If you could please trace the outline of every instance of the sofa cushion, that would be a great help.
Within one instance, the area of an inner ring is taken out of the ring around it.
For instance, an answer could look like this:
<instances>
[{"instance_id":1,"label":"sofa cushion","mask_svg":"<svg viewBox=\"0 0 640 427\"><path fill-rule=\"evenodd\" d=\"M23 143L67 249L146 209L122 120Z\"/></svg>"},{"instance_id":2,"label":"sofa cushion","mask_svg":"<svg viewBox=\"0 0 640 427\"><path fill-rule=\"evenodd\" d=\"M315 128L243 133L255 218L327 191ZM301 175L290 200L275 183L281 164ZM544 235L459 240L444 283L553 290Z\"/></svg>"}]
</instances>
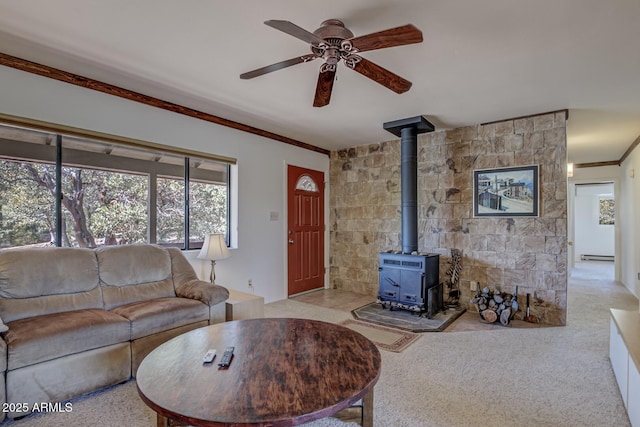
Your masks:
<instances>
[{"instance_id":1,"label":"sofa cushion","mask_svg":"<svg viewBox=\"0 0 640 427\"><path fill-rule=\"evenodd\" d=\"M98 267L96 257L93 250L77 248L26 248L0 251L0 315L5 323L28 317L46 314L90 308L103 308L101 292L98 286Z\"/></svg>"},{"instance_id":2,"label":"sofa cushion","mask_svg":"<svg viewBox=\"0 0 640 427\"><path fill-rule=\"evenodd\" d=\"M151 299L175 296L171 267L171 258L167 250L158 246L145 244L145 245L105 246L95 250L98 260L99 278L103 296L105 309L110 310L116 307L132 303Z\"/></svg>"},{"instance_id":3,"label":"sofa cushion","mask_svg":"<svg viewBox=\"0 0 640 427\"><path fill-rule=\"evenodd\" d=\"M142 301L114 308L113 312L127 319L131 322L131 339L136 339L160 332L186 325L192 323L209 319L209 307L201 302L189 299L173 297Z\"/></svg>"},{"instance_id":4,"label":"sofa cushion","mask_svg":"<svg viewBox=\"0 0 640 427\"><path fill-rule=\"evenodd\" d=\"M8 369L11 370L60 357L114 344L130 341L130 324L128 320L114 313L99 309L82 310L42 315L18 320L8 323L9 329L4 335L8 350Z\"/></svg>"},{"instance_id":5,"label":"sofa cushion","mask_svg":"<svg viewBox=\"0 0 640 427\"><path fill-rule=\"evenodd\" d=\"M33 410L35 402L44 412L44 402L49 402L67 409L67 413L59 413L62 417L55 420L44 414L36 420L24 420L27 425L80 427L100 425L113 426L113 419L103 419L101 423L89 423L82 415L83 411L91 410L91 408L76 407L76 402L72 407L66 408L64 403L59 403L99 389L108 386L126 381L131 376L131 348L128 342L98 348L6 372L7 402L24 403ZM98 403L108 405L112 411L129 410L131 401L117 399L107 403ZM9 411L7 415L11 418L16 417L23 417L29 413ZM8 424L14 427L26 424L19 422ZM56 408L48 407L48 411L60 412Z\"/></svg>"}]
</instances>

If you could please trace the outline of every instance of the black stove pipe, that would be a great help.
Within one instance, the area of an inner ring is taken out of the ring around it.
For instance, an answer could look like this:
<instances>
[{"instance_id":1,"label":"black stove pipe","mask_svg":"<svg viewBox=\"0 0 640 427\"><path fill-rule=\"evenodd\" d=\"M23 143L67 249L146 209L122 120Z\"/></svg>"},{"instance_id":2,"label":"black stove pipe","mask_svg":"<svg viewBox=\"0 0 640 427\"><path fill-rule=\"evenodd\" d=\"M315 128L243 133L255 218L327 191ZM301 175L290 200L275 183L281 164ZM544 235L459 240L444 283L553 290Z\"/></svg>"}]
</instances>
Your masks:
<instances>
[{"instance_id":1,"label":"black stove pipe","mask_svg":"<svg viewBox=\"0 0 640 427\"><path fill-rule=\"evenodd\" d=\"M415 117L384 123L383 127L384 129L401 138L401 201L402 223L402 253L411 253L418 250L418 214L417 191L417 135L422 133L431 132L435 130L434 126L422 116Z\"/></svg>"},{"instance_id":2,"label":"black stove pipe","mask_svg":"<svg viewBox=\"0 0 640 427\"><path fill-rule=\"evenodd\" d=\"M402 251L405 253L410 253L418 250L418 236L417 171L417 135L415 127L406 127L401 130L401 201L402 223Z\"/></svg>"}]
</instances>

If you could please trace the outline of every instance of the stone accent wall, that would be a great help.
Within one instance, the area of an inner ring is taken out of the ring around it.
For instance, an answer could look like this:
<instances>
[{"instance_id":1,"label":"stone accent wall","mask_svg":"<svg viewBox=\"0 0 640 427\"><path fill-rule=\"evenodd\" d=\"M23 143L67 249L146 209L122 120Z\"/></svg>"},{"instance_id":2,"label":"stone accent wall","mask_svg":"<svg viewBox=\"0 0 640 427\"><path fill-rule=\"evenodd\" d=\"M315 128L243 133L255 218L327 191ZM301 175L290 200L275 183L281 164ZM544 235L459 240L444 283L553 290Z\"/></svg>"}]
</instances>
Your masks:
<instances>
[{"instance_id":1,"label":"stone accent wall","mask_svg":"<svg viewBox=\"0 0 640 427\"><path fill-rule=\"evenodd\" d=\"M493 123L418 135L418 190L419 252L440 254L440 280L445 281L452 247L463 251L463 268L461 276L461 303L466 304L475 293L470 290L470 281L511 293L518 287L521 310L515 318L523 318L526 292L532 294L531 314L537 316L542 324L559 325L566 324L567 286L567 250L566 112L562 111ZM378 256L383 250L401 250L400 139L332 152L330 168L330 283L333 288L374 295L378 292ZM539 217L473 218L473 170L528 165L539 164L539 186L540 190Z\"/></svg>"}]
</instances>

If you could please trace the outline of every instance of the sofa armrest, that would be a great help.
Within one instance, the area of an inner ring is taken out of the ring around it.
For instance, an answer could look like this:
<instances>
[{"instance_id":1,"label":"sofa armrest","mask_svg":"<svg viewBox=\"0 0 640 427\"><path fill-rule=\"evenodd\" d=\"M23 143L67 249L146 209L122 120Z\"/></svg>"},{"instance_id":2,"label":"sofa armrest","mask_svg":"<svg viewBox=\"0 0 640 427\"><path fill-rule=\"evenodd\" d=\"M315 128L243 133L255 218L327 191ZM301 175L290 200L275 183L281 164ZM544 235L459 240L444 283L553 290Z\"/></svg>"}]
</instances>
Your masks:
<instances>
[{"instance_id":1,"label":"sofa armrest","mask_svg":"<svg viewBox=\"0 0 640 427\"><path fill-rule=\"evenodd\" d=\"M229 297L229 293L227 289L222 286L216 285L205 281L199 280L193 268L178 248L167 248L168 251L171 256L174 283L176 296L198 300L211 307L219 303L226 301Z\"/></svg>"},{"instance_id":2,"label":"sofa armrest","mask_svg":"<svg viewBox=\"0 0 640 427\"><path fill-rule=\"evenodd\" d=\"M191 280L181 283L176 289L176 295L179 297L188 298L198 300L210 306L226 301L229 297L229 292L225 287L199 280Z\"/></svg>"}]
</instances>

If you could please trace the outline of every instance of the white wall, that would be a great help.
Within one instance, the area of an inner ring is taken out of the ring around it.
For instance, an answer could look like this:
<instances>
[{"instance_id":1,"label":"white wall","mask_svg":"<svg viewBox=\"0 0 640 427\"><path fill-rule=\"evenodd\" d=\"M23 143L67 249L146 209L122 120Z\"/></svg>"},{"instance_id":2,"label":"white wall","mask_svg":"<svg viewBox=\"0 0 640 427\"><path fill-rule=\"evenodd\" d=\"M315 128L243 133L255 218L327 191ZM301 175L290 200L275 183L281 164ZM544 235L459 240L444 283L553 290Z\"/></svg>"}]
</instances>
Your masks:
<instances>
[{"instance_id":1,"label":"white wall","mask_svg":"<svg viewBox=\"0 0 640 427\"><path fill-rule=\"evenodd\" d=\"M640 148L636 147L619 168L615 166L581 169L576 169L570 183L577 183L610 181L614 182L617 215L616 220L616 266L618 270L616 278L636 296L640 298L640 281L638 277L640 270L640 184Z\"/></svg>"},{"instance_id":2,"label":"white wall","mask_svg":"<svg viewBox=\"0 0 640 427\"><path fill-rule=\"evenodd\" d=\"M568 183L569 187L568 192L568 240L575 243L576 239L576 226L575 189L576 184L583 184L607 182L612 182L614 187L614 192L616 199L616 214L614 232L614 237L615 247L614 251L615 261L615 280L622 281L621 277L622 265L625 261L622 253L621 236L621 232L624 228L624 223L620 215L623 196L620 191L621 172L621 168L617 166L602 166L604 167L584 168L575 168L573 177L569 178ZM575 259L579 259L580 253L575 246L569 246L568 253L568 265L570 269L573 268Z\"/></svg>"},{"instance_id":3,"label":"white wall","mask_svg":"<svg viewBox=\"0 0 640 427\"><path fill-rule=\"evenodd\" d=\"M621 276L621 280L630 291L636 295L636 297L640 297L640 282L637 275L640 274L640 247L638 243L640 240L640 186L638 182L640 178L640 150L637 146L628 158L621 164L621 172L620 212L624 227L624 231L622 234L622 255L623 259Z\"/></svg>"},{"instance_id":4,"label":"white wall","mask_svg":"<svg viewBox=\"0 0 640 427\"><path fill-rule=\"evenodd\" d=\"M590 255L615 256L615 240L614 225L599 225L599 206L600 200L606 193L613 197L614 189L613 183L610 184L586 184L575 186L575 200L574 204L575 214L575 235L574 239L575 245L575 262L580 261L580 256L586 254Z\"/></svg>"},{"instance_id":5,"label":"white wall","mask_svg":"<svg viewBox=\"0 0 640 427\"><path fill-rule=\"evenodd\" d=\"M5 67L0 66L0 113L8 114L180 147L237 158L237 183L238 187L237 210L237 238L230 258L219 261L216 265L217 283L250 293L247 283L251 278L256 294L262 295L269 302L285 298L287 293L286 246L286 165L291 164L325 172L326 182L325 223L328 223L329 178L329 156L254 135L64 83ZM208 278L210 263L197 260L197 250L186 253L201 278ZM270 212L279 212L279 221L270 221ZM325 265L328 265L328 232L325 237L326 244Z\"/></svg>"}]
</instances>

